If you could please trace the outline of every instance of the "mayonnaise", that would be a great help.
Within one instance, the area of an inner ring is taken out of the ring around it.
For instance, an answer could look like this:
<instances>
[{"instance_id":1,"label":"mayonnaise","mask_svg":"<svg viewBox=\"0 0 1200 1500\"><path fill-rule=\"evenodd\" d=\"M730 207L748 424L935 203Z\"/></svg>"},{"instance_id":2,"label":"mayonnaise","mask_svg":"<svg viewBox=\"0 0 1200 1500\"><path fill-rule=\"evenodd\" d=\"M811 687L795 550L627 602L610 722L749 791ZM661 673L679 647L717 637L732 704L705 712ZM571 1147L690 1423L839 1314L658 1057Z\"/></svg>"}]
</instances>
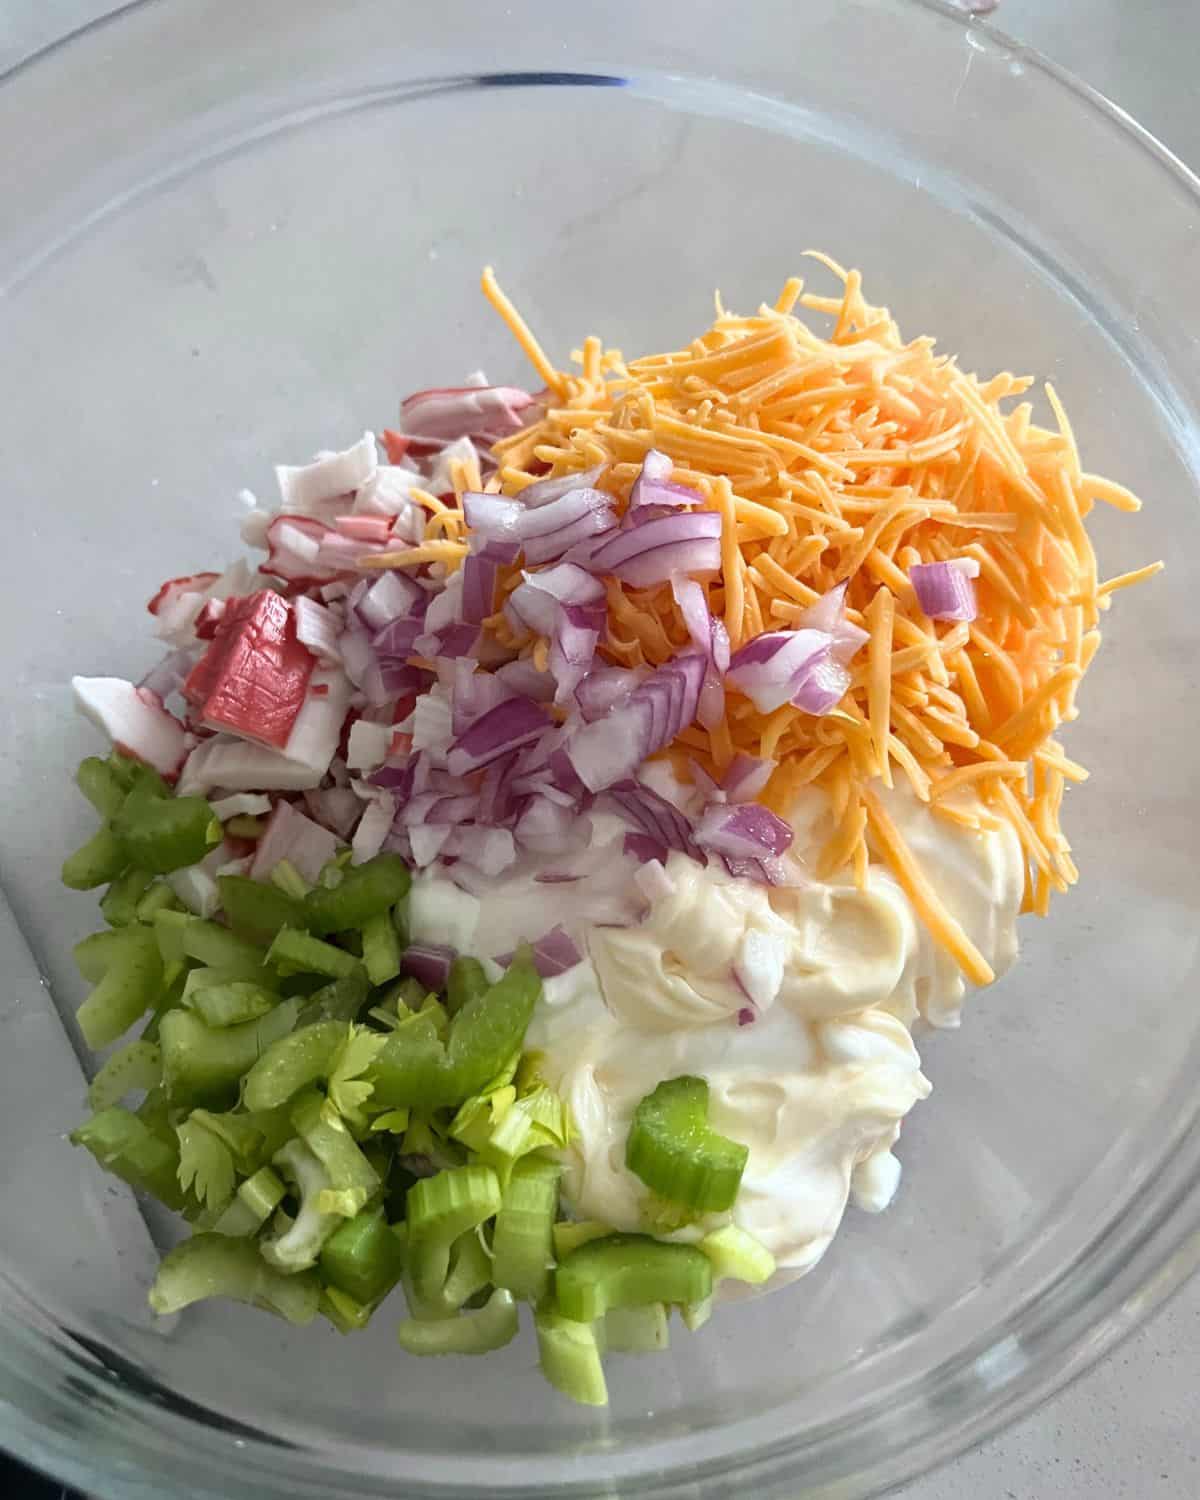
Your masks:
<instances>
[{"instance_id":1,"label":"mayonnaise","mask_svg":"<svg viewBox=\"0 0 1200 1500\"><path fill-rule=\"evenodd\" d=\"M862 891L848 878L773 888L731 878L715 861L707 867L674 852L660 877L635 896L634 866L612 875L621 844L614 838L610 857L594 859L598 882L545 883L537 870L519 872L482 896L468 895L428 872L415 881L409 913L415 937L488 958L557 924L570 929L587 958L547 983L526 1044L542 1053L541 1073L568 1103L578 1136L565 1154L564 1195L576 1214L629 1230L642 1226L646 1188L624 1165L625 1144L636 1104L665 1079L690 1073L707 1079L712 1126L750 1148L748 1162L732 1213L708 1220L714 1225L730 1218L773 1251L783 1279L811 1270L832 1240L849 1198L868 1212L885 1208L899 1186L900 1164L892 1151L907 1111L931 1092L908 1028L920 1016L935 1025L957 1025L966 987L956 965L935 944L892 875L873 863ZM1011 830L976 833L936 818L910 794L899 790L888 796L889 810L941 898L998 974L1013 961L1022 884L1021 851ZM807 794L792 817L801 867L830 831L830 811L821 794ZM612 926L617 895L645 914Z\"/></svg>"}]
</instances>

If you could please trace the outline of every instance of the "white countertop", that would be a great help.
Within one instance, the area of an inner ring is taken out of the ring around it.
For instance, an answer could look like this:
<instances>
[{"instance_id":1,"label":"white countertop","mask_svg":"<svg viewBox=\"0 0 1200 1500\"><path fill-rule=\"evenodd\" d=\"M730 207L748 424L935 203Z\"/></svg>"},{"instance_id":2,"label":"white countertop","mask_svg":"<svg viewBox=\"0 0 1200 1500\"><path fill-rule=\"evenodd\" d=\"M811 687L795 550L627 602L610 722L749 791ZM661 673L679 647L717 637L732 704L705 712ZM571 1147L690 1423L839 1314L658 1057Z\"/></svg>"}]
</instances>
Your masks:
<instances>
[{"instance_id":1,"label":"white countertop","mask_svg":"<svg viewBox=\"0 0 1200 1500\"><path fill-rule=\"evenodd\" d=\"M1200 1278L1195 1278L1154 1320L1087 1376L1012 1429L933 1474L894 1493L906 1500L1116 1500L1191 1500L1200 1493L1200 1437L1195 1424L1196 1392L1200 1387ZM1196 58L1200 40L1200 0L1003 0L991 21L1017 39L1035 47L1116 101L1191 166L1200 169L1200 109L1196 101ZM4 0L0 7L0 75L16 61L97 16L121 7L110 0Z\"/></svg>"}]
</instances>

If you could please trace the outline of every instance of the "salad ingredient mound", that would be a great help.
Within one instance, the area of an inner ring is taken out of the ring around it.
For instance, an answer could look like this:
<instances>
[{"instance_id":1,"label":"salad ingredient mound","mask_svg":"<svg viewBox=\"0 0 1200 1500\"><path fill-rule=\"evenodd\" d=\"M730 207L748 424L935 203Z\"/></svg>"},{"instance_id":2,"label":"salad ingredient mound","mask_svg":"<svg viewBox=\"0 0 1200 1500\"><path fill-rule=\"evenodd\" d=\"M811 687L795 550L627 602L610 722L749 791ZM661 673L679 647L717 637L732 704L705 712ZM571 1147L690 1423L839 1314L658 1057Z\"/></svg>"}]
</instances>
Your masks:
<instances>
[{"instance_id":1,"label":"salad ingredient mound","mask_svg":"<svg viewBox=\"0 0 1200 1500\"><path fill-rule=\"evenodd\" d=\"M407 1306L397 1339L413 1355L482 1354L510 1342L529 1303L546 1379L577 1402L605 1403L604 1355L667 1348L672 1308L695 1330L731 1283L755 1288L803 1273L822 1256L851 1197L867 1210L887 1206L900 1178L893 1147L906 1112L929 1092L909 1030L916 1018L954 1026L967 984L987 984L1016 957L1015 921L1077 878L1059 816L1066 786L1087 776L1058 743L1113 594L1159 564L1101 582L1084 522L1096 500L1136 511L1130 492L1082 469L1065 415L1047 387L1058 428L1036 426L1023 379L970 377L863 299L859 275L829 263L842 294L812 297L795 278L752 318L724 313L684 350L631 360L588 337L570 374L554 367L488 271L483 286L544 382L535 393L485 382L421 391L403 401L398 427L278 472L279 509L248 504L241 535L261 560L168 579L148 604L167 655L144 679L74 678L78 707L109 736L110 754L84 760L76 779L102 825L62 867L68 887L99 889L105 926L74 950L91 990L76 1018L88 1047L109 1051L88 1090L93 1114L72 1135L102 1166L183 1216L192 1232L165 1255L149 1301L163 1315L219 1295L351 1333L401 1284ZM824 335L797 317L797 305L832 322Z\"/></svg>"}]
</instances>

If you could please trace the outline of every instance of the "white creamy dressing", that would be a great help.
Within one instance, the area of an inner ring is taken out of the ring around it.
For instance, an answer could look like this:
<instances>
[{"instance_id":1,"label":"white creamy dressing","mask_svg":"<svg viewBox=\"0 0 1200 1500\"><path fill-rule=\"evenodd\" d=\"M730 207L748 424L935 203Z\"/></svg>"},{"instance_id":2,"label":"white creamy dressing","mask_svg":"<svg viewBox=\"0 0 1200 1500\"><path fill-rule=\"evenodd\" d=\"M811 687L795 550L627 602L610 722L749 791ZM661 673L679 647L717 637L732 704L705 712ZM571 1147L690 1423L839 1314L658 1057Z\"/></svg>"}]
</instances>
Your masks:
<instances>
[{"instance_id":1,"label":"white creamy dressing","mask_svg":"<svg viewBox=\"0 0 1200 1500\"><path fill-rule=\"evenodd\" d=\"M641 1226L645 1186L624 1167L625 1143L635 1105L665 1079L692 1073L709 1082L709 1119L717 1130L749 1147L748 1163L732 1213L709 1219L713 1225L730 1218L771 1249L786 1280L812 1269L835 1234L849 1197L869 1212L886 1208L899 1184L900 1164L891 1152L905 1114L931 1091L908 1029L919 1016L936 1026L957 1026L966 986L956 964L936 945L892 875L873 863L863 892L849 878L774 888L753 884L674 852L657 881L641 880L636 865L620 857L620 829L596 818L587 854L597 873L573 883L545 882L544 863L506 876L481 897L461 892L442 874L423 873L414 884L409 913L414 936L488 959L561 923L588 955L569 972L547 981L526 1045L543 1053L541 1072L568 1102L578 1135L565 1157L564 1193L576 1214L631 1230ZM978 834L936 818L909 793L890 793L888 809L944 903L998 974L1013 962L1023 881L1019 845L1010 829ZM831 815L822 794L810 791L792 810L800 868L826 837ZM734 975L765 974L749 1025L747 993Z\"/></svg>"}]
</instances>

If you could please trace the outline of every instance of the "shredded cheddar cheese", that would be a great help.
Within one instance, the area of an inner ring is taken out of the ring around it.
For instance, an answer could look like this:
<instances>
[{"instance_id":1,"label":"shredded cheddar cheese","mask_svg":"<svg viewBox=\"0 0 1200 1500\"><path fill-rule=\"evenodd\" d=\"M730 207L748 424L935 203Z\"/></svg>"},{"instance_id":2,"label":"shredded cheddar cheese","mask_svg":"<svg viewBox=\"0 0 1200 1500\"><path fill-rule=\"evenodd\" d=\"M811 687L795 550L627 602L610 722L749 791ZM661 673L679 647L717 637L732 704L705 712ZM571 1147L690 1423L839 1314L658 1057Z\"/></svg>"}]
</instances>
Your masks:
<instances>
[{"instance_id":1,"label":"shredded cheddar cheese","mask_svg":"<svg viewBox=\"0 0 1200 1500\"><path fill-rule=\"evenodd\" d=\"M817 719L789 705L764 716L732 689L715 727L689 726L668 752L686 776L692 761L717 778L739 752L778 763L761 800L783 814L803 785L819 785L829 793L835 826L817 860L817 874L865 881L869 849L889 866L935 937L976 984L989 982L992 972L941 901L874 790L900 776L940 819L976 832L1010 826L1027 858L1025 909L1041 912L1078 877L1059 820L1065 786L1087 778L1053 736L1076 715L1076 689L1100 642L1096 623L1115 593L1160 571L1159 561L1100 582L1085 520L1096 501L1133 513L1141 502L1118 483L1083 470L1066 411L1053 387L1044 388L1055 426L1038 426L1029 401L1010 406L1033 382L1004 372L983 382L920 338L905 342L888 311L865 301L859 273L810 252L840 280L841 296L812 296L794 276L771 305L746 318L725 311L684 349L630 359L590 335L573 357L578 373L556 370L488 268L482 286L547 387L541 419L495 444L499 490L514 497L534 481L604 466L599 483L622 509L649 448L671 456L676 481L696 489L722 519L720 571L703 582L710 611L725 623L733 649L764 630L787 629L833 585L847 582L847 617L870 634L851 666L851 688L836 711ZM609 579L605 659L621 666L659 665L689 638L669 585L639 590ZM976 560L978 617L969 625L931 622L921 612L907 574L912 565L958 557ZM461 513L432 506L423 545L370 559L373 566L434 559L455 567L463 554ZM797 307L834 320L825 338L794 312ZM512 645L501 612L484 624ZM951 799L961 789L977 795L969 811ZM455 473L455 499L478 476ZM544 641L527 645L544 660ZM520 580L514 569L501 594Z\"/></svg>"}]
</instances>

